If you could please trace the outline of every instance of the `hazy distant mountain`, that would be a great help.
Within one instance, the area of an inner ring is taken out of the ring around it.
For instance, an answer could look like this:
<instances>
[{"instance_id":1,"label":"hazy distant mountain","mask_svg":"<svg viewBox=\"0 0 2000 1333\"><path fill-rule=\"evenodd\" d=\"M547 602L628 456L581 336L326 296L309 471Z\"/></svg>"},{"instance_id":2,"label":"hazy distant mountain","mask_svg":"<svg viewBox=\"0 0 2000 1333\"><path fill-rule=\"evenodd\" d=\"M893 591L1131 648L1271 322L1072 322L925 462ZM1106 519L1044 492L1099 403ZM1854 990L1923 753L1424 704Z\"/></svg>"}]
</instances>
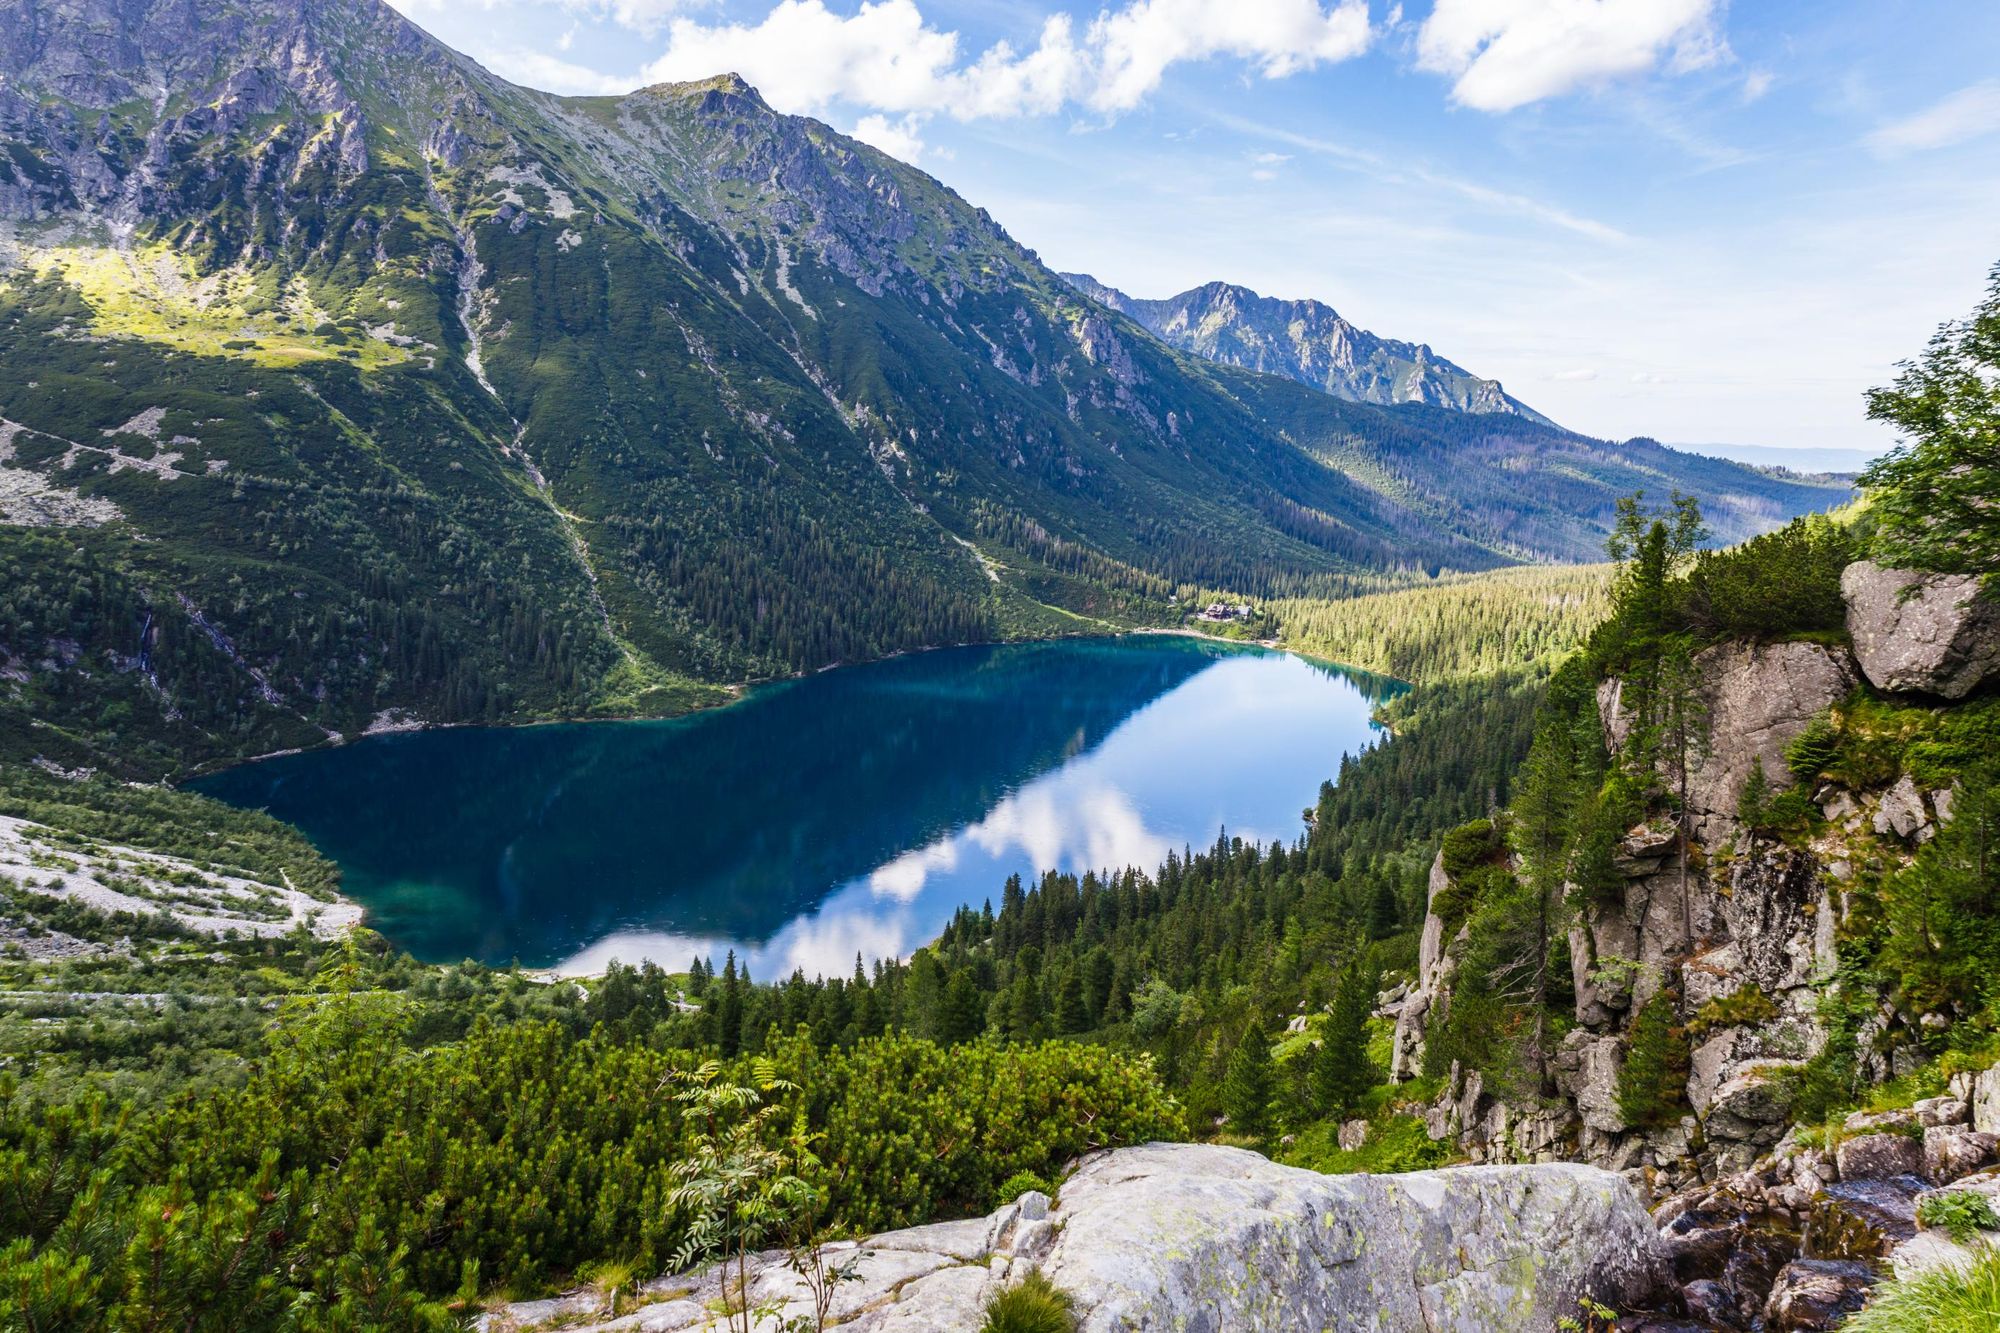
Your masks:
<instances>
[{"instance_id":1,"label":"hazy distant mountain","mask_svg":"<svg viewBox=\"0 0 2000 1333\"><path fill-rule=\"evenodd\" d=\"M1799 473L1856 474L1887 451L1836 447L1807 447L1795 448L1719 443L1673 445L1678 450L1733 461L1756 467L1783 467Z\"/></svg>"},{"instance_id":2,"label":"hazy distant mountain","mask_svg":"<svg viewBox=\"0 0 2000 1333\"><path fill-rule=\"evenodd\" d=\"M1084 294L1135 319L1170 345L1224 364L1285 376L1350 401L1387 405L1418 403L1475 413L1510 413L1552 426L1554 422L1507 394L1498 381L1480 377L1433 352L1430 346L1385 339L1357 327L1320 301L1272 299L1240 286L1216 281L1162 300L1134 298L1087 275L1071 273L1062 276Z\"/></svg>"}]
</instances>

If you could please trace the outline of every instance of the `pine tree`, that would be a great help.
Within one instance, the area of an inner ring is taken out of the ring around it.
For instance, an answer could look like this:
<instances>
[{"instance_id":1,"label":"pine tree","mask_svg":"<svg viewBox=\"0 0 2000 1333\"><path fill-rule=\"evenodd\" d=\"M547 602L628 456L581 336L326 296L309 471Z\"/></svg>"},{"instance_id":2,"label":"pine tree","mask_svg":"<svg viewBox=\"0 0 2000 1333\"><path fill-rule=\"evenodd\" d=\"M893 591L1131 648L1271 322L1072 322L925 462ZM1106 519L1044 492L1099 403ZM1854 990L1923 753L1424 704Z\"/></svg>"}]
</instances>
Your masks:
<instances>
[{"instance_id":1,"label":"pine tree","mask_svg":"<svg viewBox=\"0 0 2000 1333\"><path fill-rule=\"evenodd\" d=\"M1662 1125L1673 1119L1676 1111L1684 1104L1689 1065L1688 1041L1678 1022L1676 996L1663 988L1649 999L1633 1020L1625 1059L1614 1088L1620 1114L1628 1125L1638 1127Z\"/></svg>"},{"instance_id":2,"label":"pine tree","mask_svg":"<svg viewBox=\"0 0 2000 1333\"><path fill-rule=\"evenodd\" d=\"M1379 973L1365 968L1358 957L1341 970L1329 1011L1321 1030L1321 1044L1312 1067L1310 1091L1315 1108L1323 1115L1336 1116L1352 1112L1376 1080L1376 1071L1367 1054L1367 1021L1372 1012Z\"/></svg>"},{"instance_id":3,"label":"pine tree","mask_svg":"<svg viewBox=\"0 0 2000 1333\"><path fill-rule=\"evenodd\" d=\"M1261 1138L1269 1131L1270 1105L1274 1091L1274 1072L1268 1043L1254 1021L1244 1031L1230 1060L1222 1090L1223 1105L1233 1132L1252 1138Z\"/></svg>"},{"instance_id":4,"label":"pine tree","mask_svg":"<svg viewBox=\"0 0 2000 1333\"><path fill-rule=\"evenodd\" d=\"M716 1043L725 1058L733 1058L741 1051L744 1007L744 1000L734 953L732 949L727 956L724 970L717 984L719 996L716 1006L717 1020Z\"/></svg>"}]
</instances>

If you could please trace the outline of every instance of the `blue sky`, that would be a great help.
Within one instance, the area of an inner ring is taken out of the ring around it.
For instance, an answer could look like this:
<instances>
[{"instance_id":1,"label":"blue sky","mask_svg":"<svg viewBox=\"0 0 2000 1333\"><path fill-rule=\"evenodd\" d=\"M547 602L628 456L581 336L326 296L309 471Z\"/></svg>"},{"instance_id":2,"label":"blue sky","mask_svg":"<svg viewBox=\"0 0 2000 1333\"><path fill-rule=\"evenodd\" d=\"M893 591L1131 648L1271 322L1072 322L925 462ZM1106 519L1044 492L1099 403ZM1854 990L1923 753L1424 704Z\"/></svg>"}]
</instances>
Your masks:
<instances>
[{"instance_id":1,"label":"blue sky","mask_svg":"<svg viewBox=\"0 0 2000 1333\"><path fill-rule=\"evenodd\" d=\"M1373 332L1429 344L1575 429L1606 436L1650 435L1667 441L1885 447L1892 437L1862 416L1861 392L1888 379L1942 320L1968 313L2000 253L2000 4L1990 0L1737 0L1102 0L1103 6L1019 0L393 0L434 34L513 80L557 92L606 92L737 69L782 110L814 115L920 165L984 208L1054 267L1087 271L1138 296L1161 296L1217 278L1280 296L1317 296Z\"/></svg>"}]
</instances>

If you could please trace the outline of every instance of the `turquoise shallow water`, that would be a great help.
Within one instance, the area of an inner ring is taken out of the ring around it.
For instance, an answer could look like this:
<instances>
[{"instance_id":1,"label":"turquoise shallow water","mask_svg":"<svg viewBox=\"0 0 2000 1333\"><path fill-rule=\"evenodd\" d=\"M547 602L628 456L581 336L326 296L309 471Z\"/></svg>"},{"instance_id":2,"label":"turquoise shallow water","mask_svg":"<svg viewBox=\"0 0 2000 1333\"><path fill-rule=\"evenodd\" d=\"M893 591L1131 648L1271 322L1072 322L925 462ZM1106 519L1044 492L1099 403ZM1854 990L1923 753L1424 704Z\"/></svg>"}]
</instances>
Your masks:
<instances>
[{"instance_id":1,"label":"turquoise shallow water","mask_svg":"<svg viewBox=\"0 0 2000 1333\"><path fill-rule=\"evenodd\" d=\"M1377 736L1368 714L1395 684L1280 654L1169 635L937 650L756 689L736 706L674 720L439 730L390 736L249 764L194 782L197 790L292 821L343 868L346 891L366 906L373 926L418 957L597 971L611 957L681 969L697 953L717 959L733 947L759 977L850 970L855 957L903 956L928 940L959 905L997 898L1008 874L1156 865L1171 850L1210 843L1220 830L1264 841L1295 838L1323 780Z\"/></svg>"}]
</instances>

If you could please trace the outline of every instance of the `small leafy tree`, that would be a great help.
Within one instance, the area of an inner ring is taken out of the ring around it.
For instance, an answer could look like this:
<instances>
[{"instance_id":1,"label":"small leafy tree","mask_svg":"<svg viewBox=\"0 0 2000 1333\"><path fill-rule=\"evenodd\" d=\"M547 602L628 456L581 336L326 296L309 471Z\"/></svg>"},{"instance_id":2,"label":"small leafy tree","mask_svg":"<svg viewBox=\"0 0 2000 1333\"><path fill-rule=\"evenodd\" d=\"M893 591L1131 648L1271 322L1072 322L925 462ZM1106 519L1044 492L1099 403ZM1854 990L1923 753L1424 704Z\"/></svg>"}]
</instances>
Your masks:
<instances>
[{"instance_id":1,"label":"small leafy tree","mask_svg":"<svg viewBox=\"0 0 2000 1333\"><path fill-rule=\"evenodd\" d=\"M685 1268L711 1255L723 1261L727 1327L749 1333L769 1311L750 1306L748 1255L766 1240L787 1237L800 1214L813 1208L814 1188L796 1173L793 1154L768 1144L772 1122L784 1108L769 1097L798 1091L797 1085L778 1077L770 1060L753 1059L750 1085L724 1081L722 1063L711 1058L692 1070L673 1070L667 1075L690 1135L689 1156L671 1165L668 1204L687 1216L685 1240L672 1258L674 1268Z\"/></svg>"},{"instance_id":2,"label":"small leafy tree","mask_svg":"<svg viewBox=\"0 0 2000 1333\"><path fill-rule=\"evenodd\" d=\"M2000 265L1990 275L1986 296L1968 319L1942 325L1920 358L1904 364L1895 384L1868 393L1868 415L1902 431L1906 442L1866 470L1861 480L1869 492L1873 553L1888 563L1938 571L1988 573L2000 566L2000 409Z\"/></svg>"}]
</instances>

